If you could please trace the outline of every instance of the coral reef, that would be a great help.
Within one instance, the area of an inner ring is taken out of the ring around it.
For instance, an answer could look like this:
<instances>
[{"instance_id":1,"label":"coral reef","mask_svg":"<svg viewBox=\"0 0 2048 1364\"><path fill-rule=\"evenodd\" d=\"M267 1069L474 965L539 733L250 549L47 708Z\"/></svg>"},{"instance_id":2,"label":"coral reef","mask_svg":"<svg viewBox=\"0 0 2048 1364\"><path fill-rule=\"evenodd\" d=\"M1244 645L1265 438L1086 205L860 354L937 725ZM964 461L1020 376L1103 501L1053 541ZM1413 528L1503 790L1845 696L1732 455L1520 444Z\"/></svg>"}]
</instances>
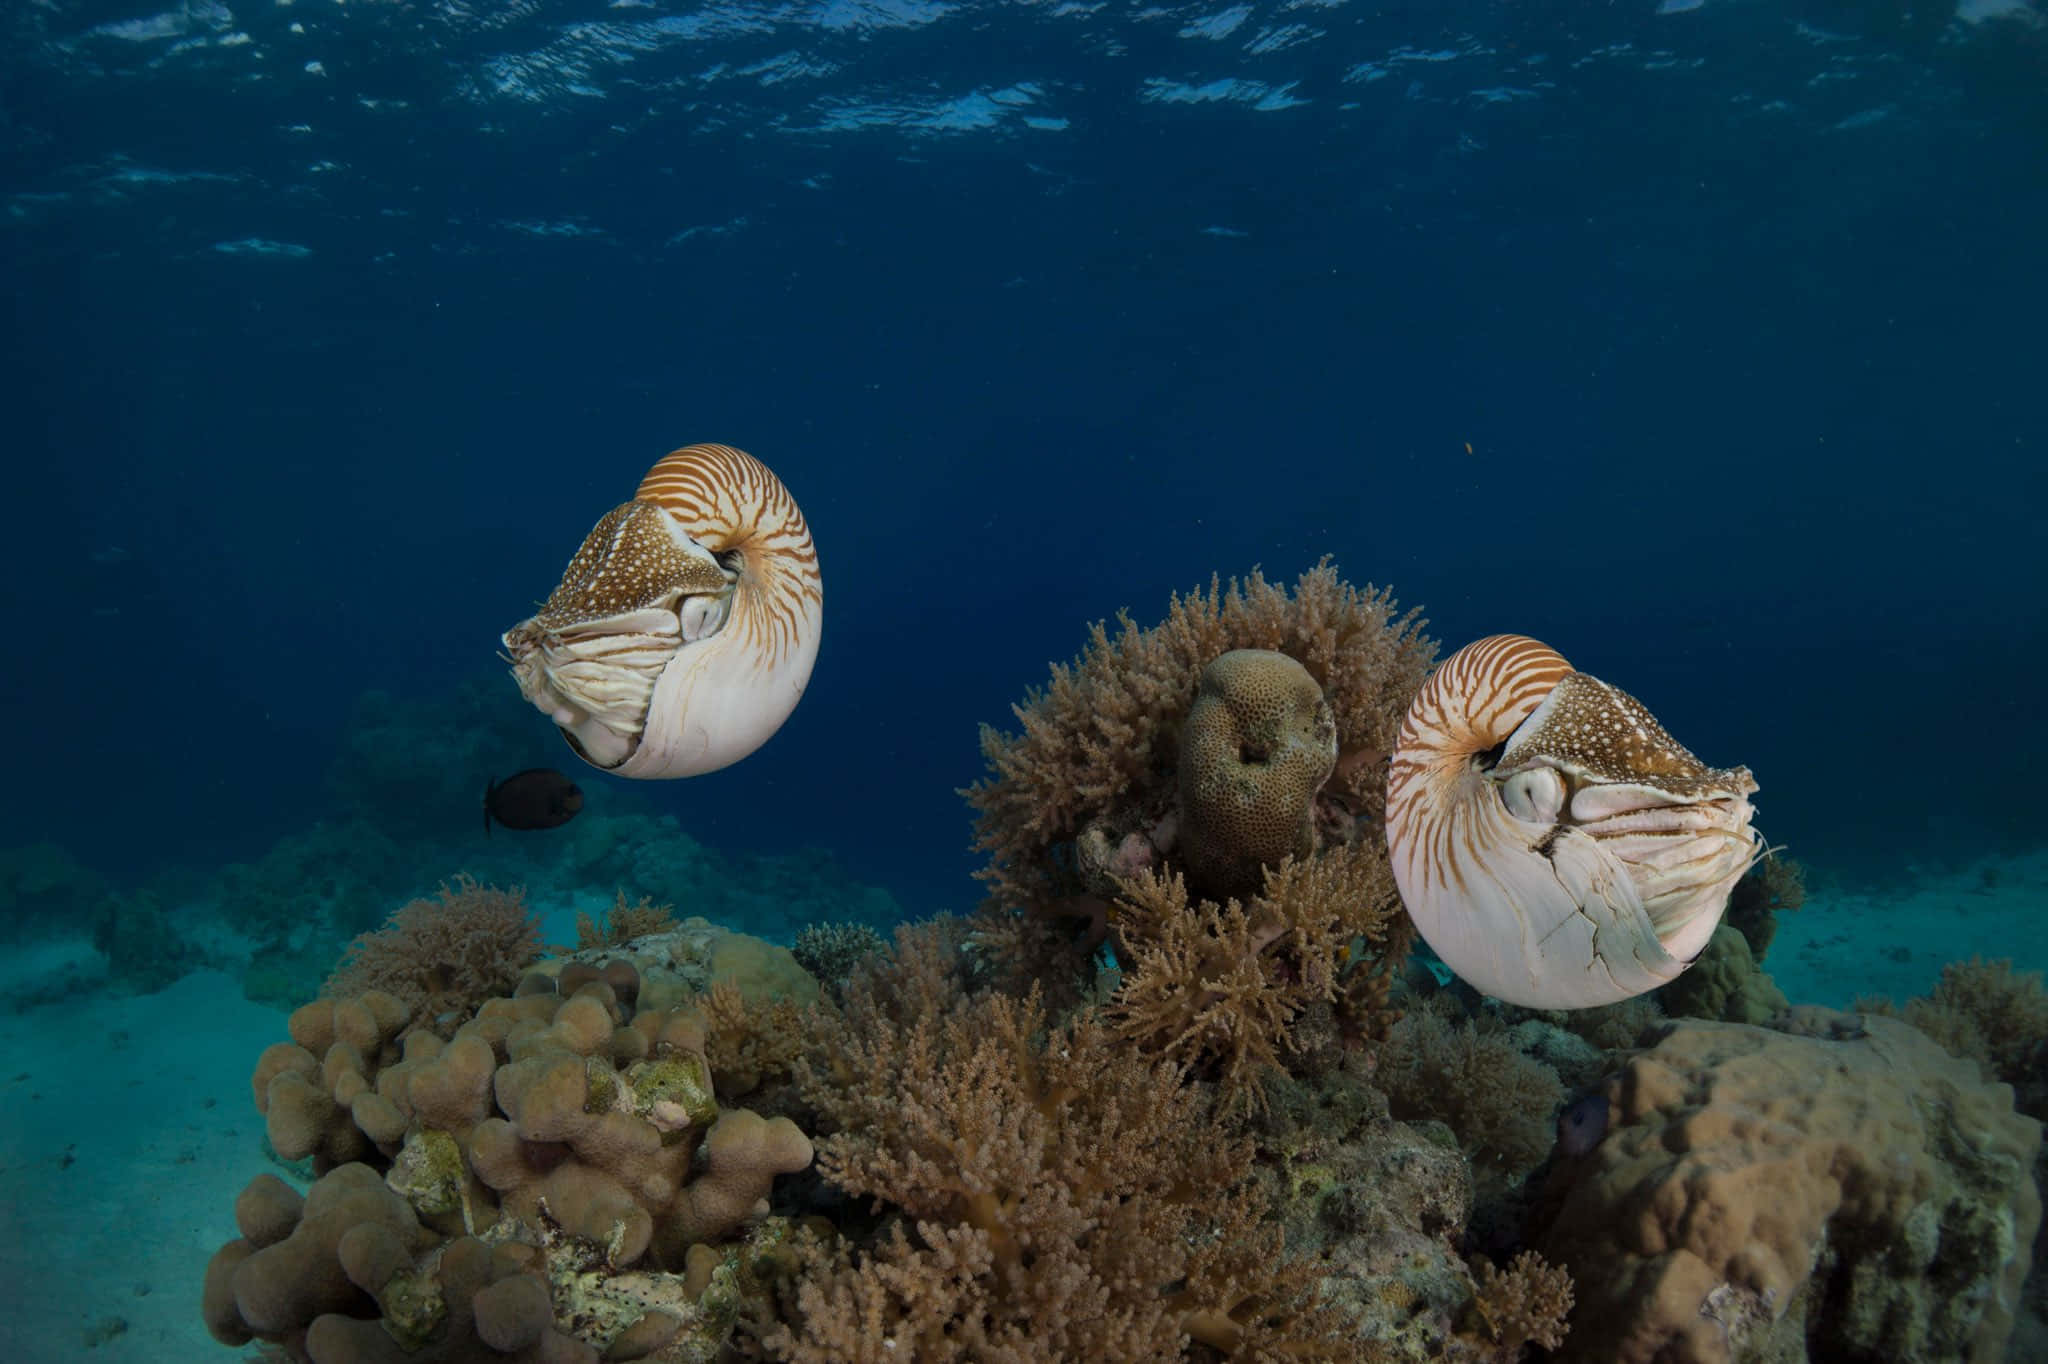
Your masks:
<instances>
[{"instance_id":1,"label":"coral reef","mask_svg":"<svg viewBox=\"0 0 2048 1364\"><path fill-rule=\"evenodd\" d=\"M1378 1055L1377 1079L1396 1118L1442 1121L1454 1134L1476 1168L1494 1184L1510 1182L1529 1172L1548 1154L1554 1135L1554 1117L1564 1098L1564 1087L1550 1067L1524 1054L1498 1022L1469 1020L1456 1024L1434 1009L1409 1010L1392 1028Z\"/></svg>"},{"instance_id":2,"label":"coral reef","mask_svg":"<svg viewBox=\"0 0 2048 1364\"><path fill-rule=\"evenodd\" d=\"M1013 708L1022 730L1014 735L984 727L981 747L990 773L965 793L977 812L977 846L991 856L981 875L996 911L1075 915L1067 902L1077 895L1114 893L1114 879L1087 875L1085 842L1121 858L1111 873L1151 866L1172 849L1179 796L1179 759L1184 730L1205 668L1234 649L1287 655L1321 690L1335 728L1337 760L1317 797L1317 819L1342 842L1357 819L1377 819L1383 803L1384 764L1399 723L1435 652L1415 612L1397 616L1390 593L1350 586L1327 560L1302 575L1291 592L1258 574L1171 599L1164 623L1142 630L1125 614L1115 638L1098 622L1082 655L1069 665L1054 665L1050 682Z\"/></svg>"},{"instance_id":3,"label":"coral reef","mask_svg":"<svg viewBox=\"0 0 2048 1364\"><path fill-rule=\"evenodd\" d=\"M1304 1046L1292 1030L1303 1012L1319 1002L1335 1009L1337 1026L1364 1035L1380 1031L1390 982L1387 966L1405 950L1398 904L1382 851L1371 844L1353 842L1308 861L1289 860L1266 874L1263 893L1240 900L1192 902L1180 877L1141 871L1132 877L1110 912L1119 958L1129 963L1109 1008L1118 1038L1221 1079L1225 1105L1261 1103L1265 1068L1281 1066ZM1348 971L1354 943L1370 949Z\"/></svg>"},{"instance_id":4,"label":"coral reef","mask_svg":"<svg viewBox=\"0 0 2048 1364\"><path fill-rule=\"evenodd\" d=\"M612 906L595 917L586 912L578 912L576 923L578 950L586 950L621 945L639 938L668 931L677 925L672 905L655 905L650 897L643 896L637 903L629 903L620 889Z\"/></svg>"},{"instance_id":5,"label":"coral reef","mask_svg":"<svg viewBox=\"0 0 2048 1364\"><path fill-rule=\"evenodd\" d=\"M774 1179L810 1165L812 1144L791 1120L718 1105L702 1022L685 1011L629 1009L620 999L643 997L637 971L621 960L602 970L560 966L555 975L576 989L565 999L547 973L530 974L517 998L488 998L444 1040L393 993L316 1000L291 1015L291 1038L262 1055L251 1084L273 1148L286 1161L310 1157L321 1177L303 1203L274 1176L259 1177L238 1204L239 1238L220 1249L206 1275L205 1316L216 1337L231 1344L261 1338L312 1364L392 1358L465 1359L711 1359L740 1315L731 1280L766 1250L745 1229L764 1213ZM745 1007L736 989L716 1009L727 1016Z\"/></svg>"},{"instance_id":6,"label":"coral reef","mask_svg":"<svg viewBox=\"0 0 2048 1364\"><path fill-rule=\"evenodd\" d=\"M1264 1200L1250 1180L1251 1146L1212 1125L1205 1100L1172 1063L1119 1047L1095 1017L1051 1023L1038 997L964 993L945 953L944 931L904 932L899 937L900 971L850 982L837 1026L816 1033L801 1072L804 1091L833 1130L819 1143L820 1172L837 1187L889 1211L882 1228L857 1246L826 1238L801 1242L802 1274L785 1296L786 1322L765 1335L766 1348L784 1359L842 1364L900 1358L925 1362L1181 1358L1190 1341L1242 1358L1348 1358L1342 1317L1318 1305L1309 1266L1281 1259L1281 1229L1262 1216Z\"/></svg>"},{"instance_id":7,"label":"coral reef","mask_svg":"<svg viewBox=\"0 0 2048 1364\"><path fill-rule=\"evenodd\" d=\"M2011 1094L1903 1023L1883 1017L1835 1015L1836 1027L1803 1017L1800 1035L1728 1023L1678 1021L1607 1084L1612 1122L1603 1140L1582 1157L1552 1166L1534 1246L1570 1271L1579 1295L1570 1337L1558 1358L1627 1364L1826 1359L1996 1360L2010 1331L2041 1210L2031 1172L2040 1143L2040 1124L2013 1112Z\"/></svg>"},{"instance_id":8,"label":"coral reef","mask_svg":"<svg viewBox=\"0 0 2048 1364\"><path fill-rule=\"evenodd\" d=\"M887 943L876 929L865 923L834 922L808 924L796 935L791 951L799 963L824 986L835 988L844 982L858 965L871 955L886 949Z\"/></svg>"},{"instance_id":9,"label":"coral reef","mask_svg":"<svg viewBox=\"0 0 2048 1364\"><path fill-rule=\"evenodd\" d=\"M692 916L663 931L645 935L623 944L580 949L536 963L528 975L550 978L565 977L578 964L600 966L609 961L629 962L639 977L638 1008L668 1010L694 1006L722 982L730 984L749 1005L785 1000L802 1007L820 998L820 987L785 947Z\"/></svg>"},{"instance_id":10,"label":"coral reef","mask_svg":"<svg viewBox=\"0 0 2048 1364\"><path fill-rule=\"evenodd\" d=\"M1805 870L1802 864L1773 850L1759 859L1733 887L1722 921L1742 933L1756 962L1763 962L1776 933L1776 914L1799 910L1806 900Z\"/></svg>"},{"instance_id":11,"label":"coral reef","mask_svg":"<svg viewBox=\"0 0 2048 1364\"><path fill-rule=\"evenodd\" d=\"M1095 951L1108 943L1121 970L1110 1012L1122 1039L1224 1081L1226 1103L1258 1105L1265 1070L1331 1053L1304 1043L1303 1022L1328 1020L1347 1045L1363 1046L1386 1028L1388 987L1412 939L1389 874L1380 826L1385 761L1400 718L1434 654L1414 613L1397 616L1389 593L1347 585L1326 560L1286 589L1259 575L1172 599L1162 624L1142 630L1125 614L1115 639L1098 622L1082 655L1014 708L1023 732L982 731L988 775L965 793L977 812L977 844L991 859L979 874L991 892L975 928L979 949L1013 992L1036 984L1055 1008L1075 1004L1092 990Z\"/></svg>"},{"instance_id":12,"label":"coral reef","mask_svg":"<svg viewBox=\"0 0 2048 1364\"><path fill-rule=\"evenodd\" d=\"M404 1005L413 1024L448 1035L485 999L511 991L524 969L542 950L538 920L527 910L523 890L481 886L465 875L441 886L436 900L413 900L392 913L384 929L356 937L323 992L340 998L377 990L395 997Z\"/></svg>"},{"instance_id":13,"label":"coral reef","mask_svg":"<svg viewBox=\"0 0 2048 1364\"><path fill-rule=\"evenodd\" d=\"M1303 666L1283 653L1239 648L1216 657L1203 670L1183 727L1177 767L1182 861L1188 881L1205 897L1228 897L1258 890L1266 868L1315 851L1314 799L1338 760L1336 726L1320 687Z\"/></svg>"},{"instance_id":14,"label":"coral reef","mask_svg":"<svg viewBox=\"0 0 2048 1364\"><path fill-rule=\"evenodd\" d=\"M2048 997L2039 971L2016 972L2010 960L1973 959L1946 964L1931 995L1911 999L1898 1011L1885 999L1858 1000L1857 1008L1889 1015L1896 1013L1956 1055L1980 1062L1992 1076L2014 1087L2019 1111L2048 1120Z\"/></svg>"},{"instance_id":15,"label":"coral reef","mask_svg":"<svg viewBox=\"0 0 2048 1364\"><path fill-rule=\"evenodd\" d=\"M1484 1260L1477 1265L1473 1309L1487 1339L1495 1345L1497 1357L1504 1360L1519 1358L1524 1345L1533 1343L1554 1351L1562 1345L1567 1331L1565 1322L1575 1299L1570 1275L1531 1250L1518 1254L1505 1271Z\"/></svg>"},{"instance_id":16,"label":"coral reef","mask_svg":"<svg viewBox=\"0 0 2048 1364\"><path fill-rule=\"evenodd\" d=\"M1766 1023L1788 1009L1791 1003L1752 954L1749 935L1726 923L1718 926L1708 944L1685 973L1654 993L1667 1015L1749 1023Z\"/></svg>"},{"instance_id":17,"label":"coral reef","mask_svg":"<svg viewBox=\"0 0 2048 1364\"><path fill-rule=\"evenodd\" d=\"M92 921L92 945L107 958L109 976L136 993L152 993L207 962L204 953L182 933L175 917L149 889L111 893L101 900Z\"/></svg>"}]
</instances>

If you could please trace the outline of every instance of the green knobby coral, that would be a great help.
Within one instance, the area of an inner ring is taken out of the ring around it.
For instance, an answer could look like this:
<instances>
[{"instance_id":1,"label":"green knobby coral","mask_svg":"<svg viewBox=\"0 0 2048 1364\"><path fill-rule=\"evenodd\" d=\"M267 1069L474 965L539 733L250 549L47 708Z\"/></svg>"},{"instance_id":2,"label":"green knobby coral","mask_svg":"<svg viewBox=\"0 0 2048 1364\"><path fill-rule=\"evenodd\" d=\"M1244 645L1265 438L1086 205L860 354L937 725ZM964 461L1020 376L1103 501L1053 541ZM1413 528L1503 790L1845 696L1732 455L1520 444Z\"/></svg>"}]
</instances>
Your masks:
<instances>
[{"instance_id":1,"label":"green knobby coral","mask_svg":"<svg viewBox=\"0 0 2048 1364\"><path fill-rule=\"evenodd\" d=\"M631 1094L632 1110L666 1133L706 1126L716 1119L719 1112L708 1067L700 1056L680 1053L637 1062L628 1067L623 1078Z\"/></svg>"}]
</instances>

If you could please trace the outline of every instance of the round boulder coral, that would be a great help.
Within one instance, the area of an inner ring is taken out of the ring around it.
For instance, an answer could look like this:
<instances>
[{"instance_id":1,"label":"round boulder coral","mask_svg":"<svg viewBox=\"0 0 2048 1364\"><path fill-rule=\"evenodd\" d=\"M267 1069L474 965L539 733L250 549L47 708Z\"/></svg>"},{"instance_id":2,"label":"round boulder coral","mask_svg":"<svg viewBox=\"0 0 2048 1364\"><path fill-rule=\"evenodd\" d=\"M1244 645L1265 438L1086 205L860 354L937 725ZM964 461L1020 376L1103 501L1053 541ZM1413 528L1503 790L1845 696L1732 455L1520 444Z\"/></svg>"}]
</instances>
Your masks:
<instances>
[{"instance_id":1,"label":"round boulder coral","mask_svg":"<svg viewBox=\"0 0 2048 1364\"><path fill-rule=\"evenodd\" d=\"M1241 648L1224 653L1206 665L1182 733L1178 768L1181 815L1180 854L1190 883L1204 893L1219 897L1256 891L1265 867L1314 850L1314 796L1333 771L1338 755L1336 724L1321 688L1303 665L1282 652Z\"/></svg>"}]
</instances>

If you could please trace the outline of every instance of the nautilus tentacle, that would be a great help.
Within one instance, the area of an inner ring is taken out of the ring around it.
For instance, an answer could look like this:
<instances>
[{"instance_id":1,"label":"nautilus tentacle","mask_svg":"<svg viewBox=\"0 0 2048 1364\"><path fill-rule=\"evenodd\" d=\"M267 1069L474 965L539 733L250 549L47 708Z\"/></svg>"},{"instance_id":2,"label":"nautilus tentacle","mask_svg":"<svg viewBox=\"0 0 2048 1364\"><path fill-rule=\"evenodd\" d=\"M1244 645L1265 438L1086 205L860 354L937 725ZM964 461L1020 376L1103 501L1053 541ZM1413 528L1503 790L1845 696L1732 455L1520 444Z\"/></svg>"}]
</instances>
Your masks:
<instances>
[{"instance_id":1,"label":"nautilus tentacle","mask_svg":"<svg viewBox=\"0 0 2048 1364\"><path fill-rule=\"evenodd\" d=\"M1749 797L1758 787L1747 768L1709 769L1672 738L1634 697L1580 672L1538 641L1506 634L1476 641L1444 661L1411 704L1390 763L1386 823L1393 873L1417 929L1448 966L1475 988L1508 1002L1534 1008L1586 1008L1643 993L1676 978L1703 949L1723 914L1729 891L1760 853Z\"/></svg>"},{"instance_id":2,"label":"nautilus tentacle","mask_svg":"<svg viewBox=\"0 0 2048 1364\"><path fill-rule=\"evenodd\" d=\"M515 679L528 700L555 721L576 753L595 766L631 778L696 776L729 765L762 745L788 717L807 685L821 637L822 591L815 546L804 518L784 485L760 461L733 447L705 444L676 449L653 466L630 501L610 511L590 532L541 610L503 635Z\"/></svg>"}]
</instances>

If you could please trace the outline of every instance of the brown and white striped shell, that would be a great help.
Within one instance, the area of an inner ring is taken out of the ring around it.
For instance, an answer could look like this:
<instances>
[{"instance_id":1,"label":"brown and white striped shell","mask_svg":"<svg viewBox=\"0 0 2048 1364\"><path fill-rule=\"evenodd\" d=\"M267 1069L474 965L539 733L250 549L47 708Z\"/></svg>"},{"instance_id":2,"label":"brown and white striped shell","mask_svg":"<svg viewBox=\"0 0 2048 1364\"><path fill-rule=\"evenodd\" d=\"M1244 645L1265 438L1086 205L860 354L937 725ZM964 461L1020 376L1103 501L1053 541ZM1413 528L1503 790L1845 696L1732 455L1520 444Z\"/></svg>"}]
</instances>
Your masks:
<instances>
[{"instance_id":1,"label":"brown and white striped shell","mask_svg":"<svg viewBox=\"0 0 2048 1364\"><path fill-rule=\"evenodd\" d=\"M1580 1008L1615 1002L1656 988L1681 974L1703 949L1722 917L1731 888L1761 852L1748 797L1758 788L1748 768L1710 769L1669 736L1638 700L1577 670L1547 646L1520 635L1481 638L1455 653L1433 674L1409 708L1389 768L1386 828L1393 873L1416 928L1447 965L1474 988L1507 1002L1533 1008Z\"/></svg>"},{"instance_id":2,"label":"brown and white striped shell","mask_svg":"<svg viewBox=\"0 0 2048 1364\"><path fill-rule=\"evenodd\" d=\"M607 513L590 532L540 611L506 632L503 638L521 694L555 722L577 754L598 768L634 779L684 777L717 770L752 753L786 721L807 685L821 637L822 590L816 549L804 517L782 482L753 456L729 446L701 443L673 451L652 466L631 500Z\"/></svg>"}]
</instances>

